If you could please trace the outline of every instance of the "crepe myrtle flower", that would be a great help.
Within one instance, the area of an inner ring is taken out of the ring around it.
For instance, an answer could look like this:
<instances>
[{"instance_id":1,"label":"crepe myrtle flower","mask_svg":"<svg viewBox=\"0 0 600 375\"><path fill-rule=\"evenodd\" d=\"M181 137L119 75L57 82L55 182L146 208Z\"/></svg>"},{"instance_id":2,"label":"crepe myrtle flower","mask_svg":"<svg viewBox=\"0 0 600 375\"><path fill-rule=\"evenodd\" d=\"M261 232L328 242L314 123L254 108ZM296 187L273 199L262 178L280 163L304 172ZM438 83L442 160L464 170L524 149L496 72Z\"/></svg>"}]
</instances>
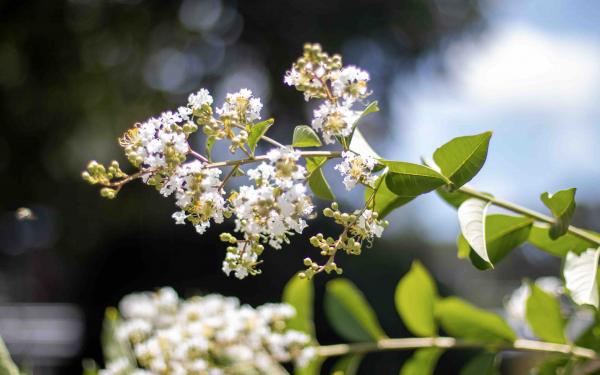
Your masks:
<instances>
[{"instance_id":1,"label":"crepe myrtle flower","mask_svg":"<svg viewBox=\"0 0 600 375\"><path fill-rule=\"evenodd\" d=\"M279 363L294 362L296 366L305 366L316 354L310 337L304 333L287 328L287 321L296 315L295 308L286 304L266 304L256 308L240 304L239 299L213 294L180 299L172 288L162 288L155 292L134 293L124 297L119 304L120 320L116 329L118 338L130 344L135 358L135 363L128 358L120 358L107 364L107 368L99 372L104 375L173 373L178 374L206 374L253 373L268 373Z\"/></svg>"},{"instance_id":2,"label":"crepe myrtle flower","mask_svg":"<svg viewBox=\"0 0 600 375\"><path fill-rule=\"evenodd\" d=\"M265 248L281 249L294 235L303 233L316 212L311 192L315 187L311 178L327 160L342 157L335 169L341 173L346 190L350 190L358 184L374 187L376 176L372 173L377 161L370 157L358 155L348 150L347 140L361 116L360 102L371 94L368 88L369 74L355 66L343 66L340 55L329 55L317 44L307 44L302 55L285 75L284 82L302 92L307 100L319 100L311 122L317 137L329 144L339 141L343 151L306 151L285 145L264 134L274 121L262 120L263 103L251 90L244 88L226 95L221 103L216 103L208 90L203 88L189 95L186 104L135 124L118 139L127 159L137 170L129 174L124 172L116 160L106 165L91 161L82 176L87 182L101 186L100 195L113 199L125 184L136 179L155 188L160 195L173 200L172 220L178 225L191 224L198 234L204 234L213 225L232 219L234 226L233 234L223 233L220 237L228 246L222 265L223 272L239 279L260 273L261 255ZM368 243L380 236L385 224L369 206L349 214L330 209L325 213L343 227L340 238L331 242L324 237L311 241L331 258L339 249L352 254L359 253L363 243ZM213 161L211 151L215 142L223 142L230 152L238 155L230 160ZM144 340L148 333L148 326L133 320L126 335ZM203 154L192 148L190 136L199 129L205 134L205 146ZM259 141L272 147L261 155L255 155ZM331 259L327 264L327 271L339 271ZM227 185L230 180L241 177L245 182Z\"/></svg>"}]
</instances>

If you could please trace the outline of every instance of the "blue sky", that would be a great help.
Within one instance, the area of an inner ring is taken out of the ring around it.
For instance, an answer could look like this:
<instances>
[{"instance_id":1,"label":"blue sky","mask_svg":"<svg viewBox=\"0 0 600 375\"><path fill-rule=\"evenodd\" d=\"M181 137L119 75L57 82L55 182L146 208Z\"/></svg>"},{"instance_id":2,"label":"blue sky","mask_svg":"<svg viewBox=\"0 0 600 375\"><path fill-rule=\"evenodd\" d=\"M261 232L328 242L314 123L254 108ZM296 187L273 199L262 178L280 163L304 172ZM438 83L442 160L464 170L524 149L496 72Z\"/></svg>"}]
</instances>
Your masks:
<instances>
[{"instance_id":1,"label":"blue sky","mask_svg":"<svg viewBox=\"0 0 600 375\"><path fill-rule=\"evenodd\" d=\"M482 33L468 34L457 40L448 41L437 51L420 62L415 73L398 77L394 91L392 124L401 124L392 130L393 137L384 156L416 162L421 155L429 156L436 147L454 137L492 130L494 135L485 167L472 183L475 187L534 208L543 209L538 197L544 191L553 192L562 188L577 187L578 201L594 203L599 200L598 189L600 182L600 104L600 25L597 21L600 15L600 3L585 1L525 1L489 2L483 9L489 27ZM401 222L416 221L426 226L429 234L437 241L453 241L457 232L455 212L433 197L420 199L394 214ZM432 62L441 60L446 72L439 75L439 65Z\"/></svg>"}]
</instances>

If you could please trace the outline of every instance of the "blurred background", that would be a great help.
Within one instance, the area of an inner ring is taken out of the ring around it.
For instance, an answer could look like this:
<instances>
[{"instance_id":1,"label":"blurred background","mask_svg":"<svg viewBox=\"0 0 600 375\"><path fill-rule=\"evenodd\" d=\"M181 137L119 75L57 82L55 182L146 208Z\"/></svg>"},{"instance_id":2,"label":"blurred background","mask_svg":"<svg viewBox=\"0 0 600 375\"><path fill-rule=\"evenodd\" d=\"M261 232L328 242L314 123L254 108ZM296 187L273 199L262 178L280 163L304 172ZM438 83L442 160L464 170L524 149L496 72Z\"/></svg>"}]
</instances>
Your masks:
<instances>
[{"instance_id":1,"label":"blurred background","mask_svg":"<svg viewBox=\"0 0 600 375\"><path fill-rule=\"evenodd\" d=\"M105 163L115 158L126 164L115 139L133 123L185 103L188 93L206 86L220 103L226 93L247 86L264 99L263 117L274 116L277 120L269 135L289 143L293 126L310 121L312 109L297 91L283 85L282 76L300 54L304 42L320 42L328 52L343 54L346 63L357 65L371 72L371 88L383 111L367 118L362 126L365 136L386 158L416 162L452 137L493 129L494 133L487 164L472 185L501 197L541 210L539 193L577 186L576 224L600 231L600 147L600 107L596 102L600 95L600 3L581 0L523 0L493 1L457 0L296 0L262 1L194 0L172 1L127 0L13 1L0 1L0 332L16 360L39 374L81 374L81 358L101 359L99 336L104 308L115 304L126 293L171 285L182 295L215 292L239 297L243 302L255 305L279 300L284 283L299 269L306 254L316 255L306 240L317 231L337 230L321 218L282 251L266 251L262 275L241 281L227 277L220 271L224 250L217 233L232 229L226 224L198 237L192 226L175 226L170 216L174 209L173 202L139 183L129 184L113 202L100 198L97 189L80 180L80 172L91 158ZM359 257L339 257L346 275L363 290L390 336L407 335L393 307L393 289L414 258L422 261L436 276L443 294L457 294L490 309L502 307L502 297L520 284L522 278L559 274L560 260L526 246L514 252L494 270L483 273L457 258L454 242L459 230L454 211L431 193L392 213L385 237ZM395 374L410 352L369 355L361 367L361 373ZM325 322L320 301L327 276L316 279L318 339L324 344L340 341ZM443 355L437 372L453 375L473 352L458 351ZM503 365L504 373L523 373L518 358ZM16 213L21 206L32 210L33 220L18 220ZM360 193L348 195L337 189L349 210ZM202 135L196 135L192 144L202 145Z\"/></svg>"}]
</instances>

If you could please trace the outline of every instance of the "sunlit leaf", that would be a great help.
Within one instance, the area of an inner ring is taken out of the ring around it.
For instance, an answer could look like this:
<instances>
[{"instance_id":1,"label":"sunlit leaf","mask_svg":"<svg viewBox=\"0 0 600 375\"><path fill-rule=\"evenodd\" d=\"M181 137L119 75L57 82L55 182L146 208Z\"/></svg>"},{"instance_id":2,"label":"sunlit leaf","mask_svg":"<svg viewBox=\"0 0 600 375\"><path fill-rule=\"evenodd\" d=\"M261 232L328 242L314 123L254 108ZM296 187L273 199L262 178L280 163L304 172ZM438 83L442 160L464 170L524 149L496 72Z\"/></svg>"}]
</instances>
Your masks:
<instances>
[{"instance_id":1,"label":"sunlit leaf","mask_svg":"<svg viewBox=\"0 0 600 375\"><path fill-rule=\"evenodd\" d=\"M415 197L401 197L392 192L387 185L385 177L386 177L387 172L380 175L375 183L375 187L377 191L368 207L378 213L380 218L383 218L395 209L400 207L413 200ZM367 187L365 190L365 202L368 201L373 193L373 189Z\"/></svg>"},{"instance_id":2,"label":"sunlit leaf","mask_svg":"<svg viewBox=\"0 0 600 375\"><path fill-rule=\"evenodd\" d=\"M499 374L498 367L498 357L496 353L483 353L476 356L469 361L461 370L460 375L495 375Z\"/></svg>"},{"instance_id":3,"label":"sunlit leaf","mask_svg":"<svg viewBox=\"0 0 600 375\"><path fill-rule=\"evenodd\" d=\"M538 248L558 257L565 257L568 252L570 251L576 254L579 254L588 249L595 246L595 244L589 241L580 238L568 233L555 240L551 238L549 233L550 229L549 225L540 223L536 223L532 228L528 240L530 243Z\"/></svg>"},{"instance_id":4,"label":"sunlit leaf","mask_svg":"<svg viewBox=\"0 0 600 375\"><path fill-rule=\"evenodd\" d=\"M478 308L456 297L450 297L439 301L436 305L436 315L443 329L449 334L455 337L484 341L497 342L506 341L511 342L515 340L516 336L514 332L506 322L498 315Z\"/></svg>"},{"instance_id":5,"label":"sunlit leaf","mask_svg":"<svg viewBox=\"0 0 600 375\"><path fill-rule=\"evenodd\" d=\"M436 193L447 203L455 208L458 208L465 201L472 197L467 194L457 190L453 191L450 191L443 186L437 189L436 188Z\"/></svg>"},{"instance_id":6,"label":"sunlit leaf","mask_svg":"<svg viewBox=\"0 0 600 375\"><path fill-rule=\"evenodd\" d=\"M322 145L320 138L317 134L310 126L306 125L299 125L295 127L293 134L292 147L318 147Z\"/></svg>"},{"instance_id":7,"label":"sunlit leaf","mask_svg":"<svg viewBox=\"0 0 600 375\"><path fill-rule=\"evenodd\" d=\"M462 203L458 210L458 216L461 233L474 251L478 256L492 267L493 267L489 257L487 247L485 235L485 225L487 209L490 205L490 202L472 198Z\"/></svg>"},{"instance_id":8,"label":"sunlit leaf","mask_svg":"<svg viewBox=\"0 0 600 375\"><path fill-rule=\"evenodd\" d=\"M353 354L351 355L347 355L335 362L331 371L331 375L355 375L357 372L364 355L358 354Z\"/></svg>"},{"instance_id":9,"label":"sunlit leaf","mask_svg":"<svg viewBox=\"0 0 600 375\"><path fill-rule=\"evenodd\" d=\"M439 167L442 174L452 181L454 188L459 188L473 178L479 171L485 162L487 155L489 143L492 133L486 132L481 134L470 136L466 136L455 138L442 146L435 151L433 157L435 162Z\"/></svg>"},{"instance_id":10,"label":"sunlit leaf","mask_svg":"<svg viewBox=\"0 0 600 375\"><path fill-rule=\"evenodd\" d=\"M598 304L599 300L597 283L596 279L598 267L598 262L600 253L600 249L591 248L578 255L570 251L566 257L563 272L566 287L569 291L573 301L580 305L585 304L592 305L598 308Z\"/></svg>"},{"instance_id":11,"label":"sunlit leaf","mask_svg":"<svg viewBox=\"0 0 600 375\"><path fill-rule=\"evenodd\" d=\"M570 189L562 190L552 194L546 192L541 195L541 200L550 210L557 222L551 227L549 234L552 239L556 239L563 235L567 232L576 207L575 198L576 188L572 188Z\"/></svg>"},{"instance_id":12,"label":"sunlit leaf","mask_svg":"<svg viewBox=\"0 0 600 375\"><path fill-rule=\"evenodd\" d=\"M395 300L396 308L400 315L404 323L411 332L418 336L435 336L437 333L437 325L435 321L435 303L438 297L435 283L425 268L418 261L414 261L410 270L400 281L397 286L395 294Z\"/></svg>"},{"instance_id":13,"label":"sunlit leaf","mask_svg":"<svg viewBox=\"0 0 600 375\"><path fill-rule=\"evenodd\" d=\"M428 375L433 374L438 360L444 350L437 348L425 348L416 350L410 359L408 359L401 369L400 375Z\"/></svg>"},{"instance_id":14,"label":"sunlit leaf","mask_svg":"<svg viewBox=\"0 0 600 375\"><path fill-rule=\"evenodd\" d=\"M533 224L533 220L526 217L497 214L493 214L486 217L485 229L486 247L491 264L496 264L502 260L509 252L526 242ZM468 256L474 265L478 268L484 270L490 268L490 264L486 262L473 251L461 234L458 240L458 257L461 258Z\"/></svg>"},{"instance_id":15,"label":"sunlit leaf","mask_svg":"<svg viewBox=\"0 0 600 375\"><path fill-rule=\"evenodd\" d=\"M251 152L252 152L253 154L260 139L266 132L274 122L274 119L268 119L266 120L252 125L252 126L248 134L248 140L247 142Z\"/></svg>"},{"instance_id":16,"label":"sunlit leaf","mask_svg":"<svg viewBox=\"0 0 600 375\"><path fill-rule=\"evenodd\" d=\"M527 321L534 334L539 338L545 341L559 343L563 344L566 343L565 332L565 320L560 310L560 305L557 299L537 286L534 282L529 285L531 293L526 302L526 315Z\"/></svg>"},{"instance_id":17,"label":"sunlit leaf","mask_svg":"<svg viewBox=\"0 0 600 375\"><path fill-rule=\"evenodd\" d=\"M296 275L286 283L283 293L282 302L286 303L294 307L296 311L296 315L287 321L288 328L303 332L310 335L314 340L315 336L313 320L314 300L314 287L312 281L307 279L302 279Z\"/></svg>"},{"instance_id":18,"label":"sunlit leaf","mask_svg":"<svg viewBox=\"0 0 600 375\"><path fill-rule=\"evenodd\" d=\"M13 361L6 347L4 342L0 336L0 374L5 375L19 375L20 373L17 367Z\"/></svg>"},{"instance_id":19,"label":"sunlit leaf","mask_svg":"<svg viewBox=\"0 0 600 375\"><path fill-rule=\"evenodd\" d=\"M411 198L432 191L448 182L444 177L434 170L428 167L422 165L396 161L383 161L382 159L381 163L388 167L388 172L386 176L386 184L390 191L401 197Z\"/></svg>"},{"instance_id":20,"label":"sunlit leaf","mask_svg":"<svg viewBox=\"0 0 600 375\"><path fill-rule=\"evenodd\" d=\"M375 341L386 337L384 332L379 323L373 310L361 292L350 281L343 279L337 279L327 283L324 304L326 313L328 320L337 333L344 338L353 341Z\"/></svg>"},{"instance_id":21,"label":"sunlit leaf","mask_svg":"<svg viewBox=\"0 0 600 375\"><path fill-rule=\"evenodd\" d=\"M335 197L328 182L327 181L323 173L321 167L329 160L324 157L307 157L306 160L306 167L309 174L308 178L308 182L309 186L314 194L318 197L325 200L335 200Z\"/></svg>"}]
</instances>

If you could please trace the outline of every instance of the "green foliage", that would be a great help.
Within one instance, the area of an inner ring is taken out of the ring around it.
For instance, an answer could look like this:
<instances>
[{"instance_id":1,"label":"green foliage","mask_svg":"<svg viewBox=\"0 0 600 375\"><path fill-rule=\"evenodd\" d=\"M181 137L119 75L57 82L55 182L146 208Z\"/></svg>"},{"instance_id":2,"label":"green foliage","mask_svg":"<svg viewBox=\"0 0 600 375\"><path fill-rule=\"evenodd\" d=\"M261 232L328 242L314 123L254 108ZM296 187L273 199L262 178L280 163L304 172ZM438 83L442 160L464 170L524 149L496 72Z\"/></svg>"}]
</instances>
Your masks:
<instances>
[{"instance_id":1,"label":"green foliage","mask_svg":"<svg viewBox=\"0 0 600 375\"><path fill-rule=\"evenodd\" d=\"M410 359L406 361L401 370L399 375L429 375L433 374L438 360L444 350L437 348L425 348L416 350Z\"/></svg>"},{"instance_id":2,"label":"green foliage","mask_svg":"<svg viewBox=\"0 0 600 375\"><path fill-rule=\"evenodd\" d=\"M325 359L321 357L316 357L304 367L300 368L301 367L296 367L294 370L294 375L317 375L321 374L321 368L323 363Z\"/></svg>"},{"instance_id":3,"label":"green foliage","mask_svg":"<svg viewBox=\"0 0 600 375\"><path fill-rule=\"evenodd\" d=\"M453 207L457 208L465 201L471 197L467 194L457 190L451 191L443 186L435 190L440 198Z\"/></svg>"},{"instance_id":4,"label":"green foliage","mask_svg":"<svg viewBox=\"0 0 600 375\"><path fill-rule=\"evenodd\" d=\"M274 123L274 119L271 118L253 125L248 133L248 138L247 143L249 147L252 154L253 154L260 139Z\"/></svg>"},{"instance_id":5,"label":"green foliage","mask_svg":"<svg viewBox=\"0 0 600 375\"><path fill-rule=\"evenodd\" d=\"M376 159L382 159L379 155L370 145L366 140L363 135L359 129L355 129L352 136L350 143L348 147L351 151L355 152L360 155L366 156L370 156Z\"/></svg>"},{"instance_id":6,"label":"green foliage","mask_svg":"<svg viewBox=\"0 0 600 375\"><path fill-rule=\"evenodd\" d=\"M294 307L296 311L296 315L287 321L288 328L303 332L310 335L314 340L315 336L313 320L314 298L314 287L312 281L308 279L302 279L298 277L293 277L286 285L283 292L282 301Z\"/></svg>"},{"instance_id":7,"label":"green foliage","mask_svg":"<svg viewBox=\"0 0 600 375\"><path fill-rule=\"evenodd\" d=\"M471 359L461 370L460 375L495 375L499 374L498 367L498 358L496 353L487 353L487 352L478 355Z\"/></svg>"},{"instance_id":8,"label":"green foliage","mask_svg":"<svg viewBox=\"0 0 600 375\"><path fill-rule=\"evenodd\" d=\"M338 360L333 366L331 373L333 375L355 375L357 372L364 355L358 354L352 355L347 355Z\"/></svg>"},{"instance_id":9,"label":"green foliage","mask_svg":"<svg viewBox=\"0 0 600 375\"><path fill-rule=\"evenodd\" d=\"M490 202L473 198L465 201L458 209L458 219L462 234L473 250L482 260L486 264L493 268L493 263L490 261L487 248L486 233L486 222L487 210L490 206Z\"/></svg>"},{"instance_id":10,"label":"green foliage","mask_svg":"<svg viewBox=\"0 0 600 375\"><path fill-rule=\"evenodd\" d=\"M563 355L559 355L557 356L553 356L545 360L534 369L531 373L538 375L567 375L571 374L575 363L572 361L570 357Z\"/></svg>"},{"instance_id":11,"label":"green foliage","mask_svg":"<svg viewBox=\"0 0 600 375\"><path fill-rule=\"evenodd\" d=\"M598 286L597 280L598 270L598 263L600 256L600 249L591 248L578 255L570 252L566 256L563 269L563 273L565 281L565 285L568 290L573 301L580 305L585 304L595 306L597 309L599 305Z\"/></svg>"},{"instance_id":12,"label":"green foliage","mask_svg":"<svg viewBox=\"0 0 600 375\"><path fill-rule=\"evenodd\" d=\"M566 322L560 311L560 304L554 297L538 287L535 283L530 283L530 289L531 293L526 303L526 318L534 334L542 340L552 342L564 344L566 340L564 331Z\"/></svg>"},{"instance_id":13,"label":"green foliage","mask_svg":"<svg viewBox=\"0 0 600 375\"><path fill-rule=\"evenodd\" d=\"M401 197L392 192L387 185L386 178L387 172L379 176L375 184L376 193L368 207L378 213L380 218L384 218L395 209L400 207L413 200L415 197ZM373 189L368 186L365 190L365 201L368 201L373 193Z\"/></svg>"},{"instance_id":14,"label":"green foliage","mask_svg":"<svg viewBox=\"0 0 600 375\"><path fill-rule=\"evenodd\" d=\"M387 337L380 325L373 310L361 292L350 281L343 279L336 279L327 284L324 304L326 313L328 320L339 335L351 341L374 341Z\"/></svg>"},{"instance_id":15,"label":"green foliage","mask_svg":"<svg viewBox=\"0 0 600 375\"><path fill-rule=\"evenodd\" d=\"M569 251L579 254L591 247L595 247L595 244L568 233L554 240L550 237L550 226L543 224L535 224L531 229L528 242L540 249L558 257L565 257Z\"/></svg>"},{"instance_id":16,"label":"green foliage","mask_svg":"<svg viewBox=\"0 0 600 375\"><path fill-rule=\"evenodd\" d=\"M205 148L205 152L206 156L209 161L212 161L212 150L216 142L216 138L213 136L208 136L206 139Z\"/></svg>"},{"instance_id":17,"label":"green foliage","mask_svg":"<svg viewBox=\"0 0 600 375\"><path fill-rule=\"evenodd\" d=\"M323 173L321 167L329 160L325 157L307 157L306 160L306 167L309 174L308 183L311 189L316 196L322 199L334 201L335 197L328 182L327 181Z\"/></svg>"},{"instance_id":18,"label":"green foliage","mask_svg":"<svg viewBox=\"0 0 600 375\"><path fill-rule=\"evenodd\" d=\"M576 207L575 198L576 189L574 188L559 191L551 195L546 192L541 195L541 200L550 210L557 222L551 227L549 234L552 239L556 239L567 233L568 229Z\"/></svg>"},{"instance_id":19,"label":"green foliage","mask_svg":"<svg viewBox=\"0 0 600 375\"><path fill-rule=\"evenodd\" d=\"M322 142L317 134L310 126L306 125L299 125L295 127L293 134L292 146L301 148L302 147L318 147L322 146Z\"/></svg>"},{"instance_id":20,"label":"green foliage","mask_svg":"<svg viewBox=\"0 0 600 375\"><path fill-rule=\"evenodd\" d=\"M496 342L513 342L516 338L515 333L501 317L493 313L478 308L456 297L449 297L439 301L436 305L436 315L443 329L452 336L468 339L483 341Z\"/></svg>"},{"instance_id":21,"label":"green foliage","mask_svg":"<svg viewBox=\"0 0 600 375\"><path fill-rule=\"evenodd\" d=\"M19 371L18 368L13 361L1 337L0 338L0 375L19 375Z\"/></svg>"},{"instance_id":22,"label":"green foliage","mask_svg":"<svg viewBox=\"0 0 600 375\"><path fill-rule=\"evenodd\" d=\"M398 284L395 294L395 305L403 321L410 331L419 336L433 336L437 335L437 325L435 321L435 304L438 297L435 283L425 268L418 261L414 261L410 270L401 280Z\"/></svg>"},{"instance_id":23,"label":"green foliage","mask_svg":"<svg viewBox=\"0 0 600 375\"><path fill-rule=\"evenodd\" d=\"M411 198L431 191L449 182L446 178L431 168L422 165L396 161L381 161L389 170L386 176L386 182L388 189L400 197Z\"/></svg>"},{"instance_id":24,"label":"green foliage","mask_svg":"<svg viewBox=\"0 0 600 375\"><path fill-rule=\"evenodd\" d=\"M472 179L479 171L482 167L487 157L489 143L492 133L486 132L481 134L470 136L457 137L442 146L435 151L433 157L435 162L439 167L442 174L451 180L455 189L460 187Z\"/></svg>"},{"instance_id":25,"label":"green foliage","mask_svg":"<svg viewBox=\"0 0 600 375\"><path fill-rule=\"evenodd\" d=\"M485 226L487 249L488 255L491 263L496 264L502 260L509 252L526 242L533 224L533 220L529 218L499 214L492 214L487 216ZM471 248L465 240L463 236L459 234L458 245L458 254L459 258L464 258L468 255L472 263L479 269L487 269L491 266L478 256Z\"/></svg>"}]
</instances>

